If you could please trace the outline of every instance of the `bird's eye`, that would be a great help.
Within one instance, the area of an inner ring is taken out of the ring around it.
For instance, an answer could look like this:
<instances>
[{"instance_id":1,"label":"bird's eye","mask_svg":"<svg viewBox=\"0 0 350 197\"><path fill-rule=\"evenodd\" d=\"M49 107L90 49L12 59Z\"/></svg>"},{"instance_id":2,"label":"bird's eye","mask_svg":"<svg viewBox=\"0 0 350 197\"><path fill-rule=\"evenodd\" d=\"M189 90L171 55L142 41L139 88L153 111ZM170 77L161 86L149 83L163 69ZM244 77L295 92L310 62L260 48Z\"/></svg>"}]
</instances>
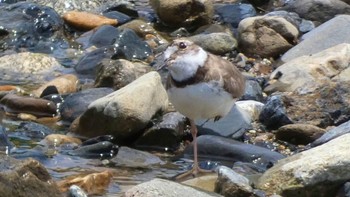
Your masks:
<instances>
[{"instance_id":1,"label":"bird's eye","mask_svg":"<svg viewBox=\"0 0 350 197\"><path fill-rule=\"evenodd\" d=\"M180 50L181 49L185 49L187 47L185 43L184 42L180 42L179 45Z\"/></svg>"}]
</instances>

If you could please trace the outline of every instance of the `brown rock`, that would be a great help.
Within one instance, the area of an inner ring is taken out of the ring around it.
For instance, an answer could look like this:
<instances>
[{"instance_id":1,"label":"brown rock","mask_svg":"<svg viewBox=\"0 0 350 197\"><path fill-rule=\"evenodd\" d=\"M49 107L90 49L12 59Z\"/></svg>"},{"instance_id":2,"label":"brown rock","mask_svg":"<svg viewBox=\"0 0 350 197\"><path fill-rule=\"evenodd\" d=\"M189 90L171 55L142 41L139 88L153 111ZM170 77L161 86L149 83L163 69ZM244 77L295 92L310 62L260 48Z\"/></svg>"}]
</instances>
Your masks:
<instances>
[{"instance_id":1,"label":"brown rock","mask_svg":"<svg viewBox=\"0 0 350 197\"><path fill-rule=\"evenodd\" d=\"M7 197L25 197L29 196L34 197L40 197L45 196L56 197L63 196L60 192L55 182L51 178L48 172L42 164L35 160L31 159L22 160L20 161L12 158L7 155L0 154L0 196Z\"/></svg>"},{"instance_id":2,"label":"brown rock","mask_svg":"<svg viewBox=\"0 0 350 197\"><path fill-rule=\"evenodd\" d=\"M49 86L55 86L57 89L59 94L72 93L77 91L77 87L78 79L75 75L71 74L67 74L54 79L38 88L38 89L33 91L34 96L39 97L45 89Z\"/></svg>"},{"instance_id":3,"label":"brown rock","mask_svg":"<svg viewBox=\"0 0 350 197\"><path fill-rule=\"evenodd\" d=\"M323 134L325 133L325 130L313 125L305 124L290 124L281 127L277 130L276 134L276 138L280 140L289 142L298 145L305 145L312 142L318 138Z\"/></svg>"},{"instance_id":4,"label":"brown rock","mask_svg":"<svg viewBox=\"0 0 350 197\"><path fill-rule=\"evenodd\" d=\"M105 17L101 15L97 15L92 13L76 11L69 11L64 14L63 18L65 22L74 27L80 29L86 30L90 30L99 26L104 25L117 25L118 23L117 19L112 19Z\"/></svg>"},{"instance_id":5,"label":"brown rock","mask_svg":"<svg viewBox=\"0 0 350 197\"><path fill-rule=\"evenodd\" d=\"M111 181L112 175L113 174L109 171L102 171L104 172L93 173L86 175L87 174L81 175L80 175L68 178L57 183L59 187L62 192L66 192L69 188L72 185L76 185L83 189L88 195L99 194L99 195L103 194L108 187Z\"/></svg>"},{"instance_id":6,"label":"brown rock","mask_svg":"<svg viewBox=\"0 0 350 197\"><path fill-rule=\"evenodd\" d=\"M30 97L28 96L21 96L14 94L7 94L7 95L3 97L0 101L0 103L5 106L4 107L5 112L12 114L14 114L25 113L34 115L38 117L52 117L56 115L57 109L55 103L52 103L54 102L43 99Z\"/></svg>"},{"instance_id":7,"label":"brown rock","mask_svg":"<svg viewBox=\"0 0 350 197\"><path fill-rule=\"evenodd\" d=\"M257 55L261 57L277 57L285 52L292 47L295 43L298 36L298 29L292 24L285 19L281 17L273 16L258 16L256 17L250 17L243 20L239 23L238 32L239 33L238 40L239 48L245 55L250 56L255 56Z\"/></svg>"}]
</instances>

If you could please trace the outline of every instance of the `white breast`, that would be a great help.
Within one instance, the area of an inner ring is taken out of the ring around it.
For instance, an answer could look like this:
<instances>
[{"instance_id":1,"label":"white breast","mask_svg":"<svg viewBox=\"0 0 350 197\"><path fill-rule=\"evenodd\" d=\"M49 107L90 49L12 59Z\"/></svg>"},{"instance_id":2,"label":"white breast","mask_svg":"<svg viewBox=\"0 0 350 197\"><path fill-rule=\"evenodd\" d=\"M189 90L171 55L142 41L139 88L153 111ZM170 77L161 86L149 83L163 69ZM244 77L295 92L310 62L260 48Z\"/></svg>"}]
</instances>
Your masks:
<instances>
[{"instance_id":1,"label":"white breast","mask_svg":"<svg viewBox=\"0 0 350 197\"><path fill-rule=\"evenodd\" d=\"M234 103L234 98L233 100L232 95L223 90L223 88L219 87L219 84L214 81L210 83L197 83L199 84L185 86L184 88L179 88L173 87L168 89L168 93L170 102L174 105L175 109L187 117L194 120L201 119L208 119L213 118L217 116L225 116L231 109Z\"/></svg>"}]
</instances>

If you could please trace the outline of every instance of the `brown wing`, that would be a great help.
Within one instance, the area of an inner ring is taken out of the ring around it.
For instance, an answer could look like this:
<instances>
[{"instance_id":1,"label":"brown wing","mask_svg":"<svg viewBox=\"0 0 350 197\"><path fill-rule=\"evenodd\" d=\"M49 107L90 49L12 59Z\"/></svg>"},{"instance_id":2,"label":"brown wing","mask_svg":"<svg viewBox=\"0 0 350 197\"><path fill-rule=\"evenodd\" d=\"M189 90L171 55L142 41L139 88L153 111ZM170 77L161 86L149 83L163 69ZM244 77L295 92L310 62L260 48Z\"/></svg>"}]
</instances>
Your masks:
<instances>
[{"instance_id":1,"label":"brown wing","mask_svg":"<svg viewBox=\"0 0 350 197\"><path fill-rule=\"evenodd\" d=\"M244 77L238 69L230 62L218 56L212 55L214 54L209 54L208 57L205 67L211 67L209 68L203 68L207 71L204 77L204 81L208 81L215 80L219 81L223 83L223 88L231 94L233 98L237 98L243 95L244 94L245 86L245 79Z\"/></svg>"}]
</instances>

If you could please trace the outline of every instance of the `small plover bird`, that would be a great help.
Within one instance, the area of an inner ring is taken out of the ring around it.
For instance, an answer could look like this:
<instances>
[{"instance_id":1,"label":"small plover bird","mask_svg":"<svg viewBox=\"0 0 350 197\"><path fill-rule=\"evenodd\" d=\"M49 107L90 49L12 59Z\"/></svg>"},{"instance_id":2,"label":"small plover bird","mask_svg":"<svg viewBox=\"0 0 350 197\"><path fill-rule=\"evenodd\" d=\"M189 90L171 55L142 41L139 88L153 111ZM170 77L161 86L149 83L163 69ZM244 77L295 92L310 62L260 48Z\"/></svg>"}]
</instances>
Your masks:
<instances>
[{"instance_id":1,"label":"small plover bird","mask_svg":"<svg viewBox=\"0 0 350 197\"><path fill-rule=\"evenodd\" d=\"M187 117L190 121L190 130L193 138L194 158L194 162L192 170L184 174L197 176L198 173L204 171L198 167L197 148L197 128L194 120L203 119L212 119L216 120L228 114L237 99L243 95L245 87L245 78L235 66L227 60L215 55L211 54L192 42L184 39L177 39L163 52L164 64L160 67L167 67L169 71L166 87L169 99L175 109Z\"/></svg>"}]
</instances>

